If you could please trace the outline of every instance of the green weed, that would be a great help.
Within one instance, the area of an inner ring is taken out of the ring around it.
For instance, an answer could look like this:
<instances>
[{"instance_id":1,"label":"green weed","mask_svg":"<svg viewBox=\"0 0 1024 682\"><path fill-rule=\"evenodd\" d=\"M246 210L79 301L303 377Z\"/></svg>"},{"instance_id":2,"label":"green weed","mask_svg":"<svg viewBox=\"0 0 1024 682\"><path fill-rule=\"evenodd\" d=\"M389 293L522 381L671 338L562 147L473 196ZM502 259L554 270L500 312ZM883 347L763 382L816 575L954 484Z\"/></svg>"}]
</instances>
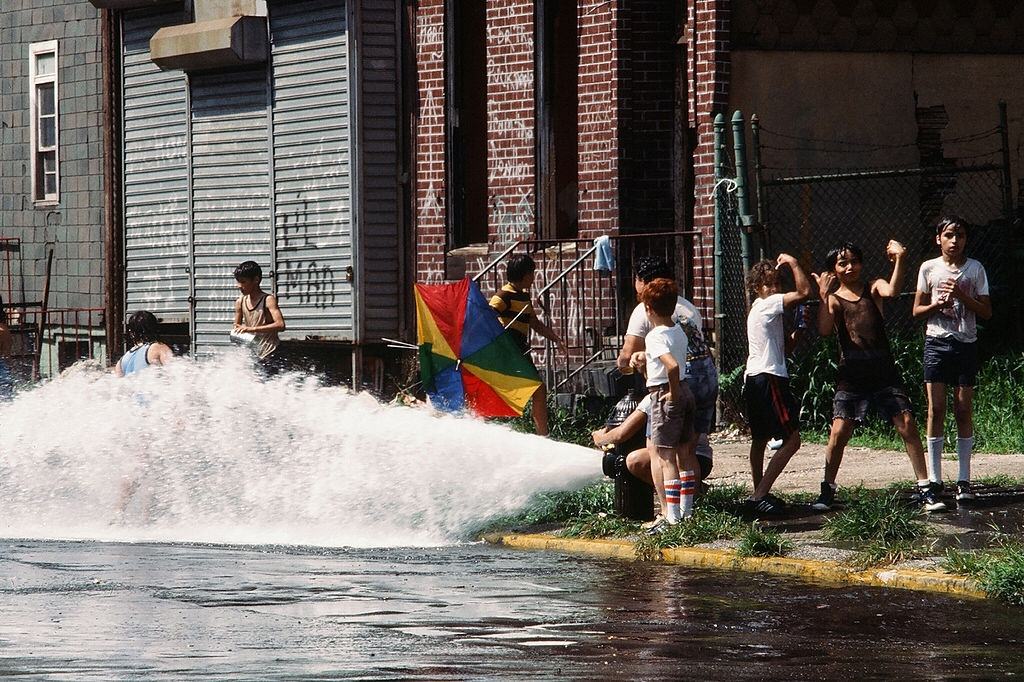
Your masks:
<instances>
[{"instance_id":1,"label":"green weed","mask_svg":"<svg viewBox=\"0 0 1024 682\"><path fill-rule=\"evenodd\" d=\"M599 483L574 491L564 492L547 492L536 495L526 507L514 514L494 518L473 531L473 535L516 527L570 522L601 513L612 513L615 492L610 481L603 481Z\"/></svg>"},{"instance_id":2,"label":"green weed","mask_svg":"<svg viewBox=\"0 0 1024 682\"><path fill-rule=\"evenodd\" d=\"M638 534L641 530L640 524L615 515L602 512L586 516L571 523L562 530L561 535L568 537L584 538L588 539L614 537L626 537Z\"/></svg>"},{"instance_id":3,"label":"green weed","mask_svg":"<svg viewBox=\"0 0 1024 682\"><path fill-rule=\"evenodd\" d=\"M794 546L777 531L770 529L764 529L753 523L740 534L737 555L745 557L762 557L783 556Z\"/></svg>"},{"instance_id":4,"label":"green weed","mask_svg":"<svg viewBox=\"0 0 1024 682\"><path fill-rule=\"evenodd\" d=\"M1017 353L992 357L982 364L974 399L975 446L981 452L1018 452L1024 450L1024 432L1019 427L1020 416L1024 411L1024 393L1017 388L1024 382L1024 354ZM831 425L838 357L834 337L816 339L794 357L790 365L791 387L801 403L802 435L807 442L826 443ZM928 408L922 378L923 334L895 334L890 341L895 362L905 381L905 387L920 421ZM850 445L880 449L902 450L905 446L891 424L872 416L856 430ZM947 450L954 451L957 432L951 403L944 428Z\"/></svg>"},{"instance_id":5,"label":"green weed","mask_svg":"<svg viewBox=\"0 0 1024 682\"><path fill-rule=\"evenodd\" d=\"M994 550L971 551L948 550L943 567L950 572L971 576L987 594L1002 601L1016 605L1024 605L1024 546L1018 541L1006 543Z\"/></svg>"},{"instance_id":6,"label":"green weed","mask_svg":"<svg viewBox=\"0 0 1024 682\"><path fill-rule=\"evenodd\" d=\"M916 508L906 506L896 493L868 491L862 488L847 489L848 506L845 510L828 518L823 526L823 535L830 540L845 542L896 541L915 540L925 536L927 532L927 526L921 519L921 512Z\"/></svg>"},{"instance_id":7,"label":"green weed","mask_svg":"<svg viewBox=\"0 0 1024 682\"><path fill-rule=\"evenodd\" d=\"M641 560L654 560L660 557L660 550L673 547L690 546L736 537L744 528L743 522L732 514L705 508L698 508L691 518L669 527L663 532L654 536L643 535L637 540L635 550L636 557Z\"/></svg>"},{"instance_id":8,"label":"green weed","mask_svg":"<svg viewBox=\"0 0 1024 682\"><path fill-rule=\"evenodd\" d=\"M746 486L739 484L710 485L698 502L699 508L728 512L734 511L748 498L749 490Z\"/></svg>"}]
</instances>

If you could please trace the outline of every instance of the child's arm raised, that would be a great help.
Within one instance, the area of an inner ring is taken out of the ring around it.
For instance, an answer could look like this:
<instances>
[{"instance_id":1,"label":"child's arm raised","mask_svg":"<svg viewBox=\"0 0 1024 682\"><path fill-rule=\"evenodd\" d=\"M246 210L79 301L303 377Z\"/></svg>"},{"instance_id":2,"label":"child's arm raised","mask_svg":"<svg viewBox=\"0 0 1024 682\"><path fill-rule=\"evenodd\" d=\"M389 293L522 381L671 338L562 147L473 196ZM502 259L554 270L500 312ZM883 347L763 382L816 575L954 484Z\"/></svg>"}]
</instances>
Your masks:
<instances>
[{"instance_id":1,"label":"child's arm raised","mask_svg":"<svg viewBox=\"0 0 1024 682\"><path fill-rule=\"evenodd\" d=\"M820 300L821 302L818 309L817 324L818 333L822 336L828 336L832 333L834 326L834 311L832 305L832 299L830 295L831 288L836 281L835 274L828 272L824 272L820 275L812 274L818 286Z\"/></svg>"},{"instance_id":2,"label":"child's arm raised","mask_svg":"<svg viewBox=\"0 0 1024 682\"><path fill-rule=\"evenodd\" d=\"M906 250L904 246L895 240L889 240L886 249L886 254L893 263L893 270L888 281L881 279L876 280L872 287L872 293L882 298L896 298L902 289L905 272L905 260Z\"/></svg>"},{"instance_id":3,"label":"child's arm raised","mask_svg":"<svg viewBox=\"0 0 1024 682\"><path fill-rule=\"evenodd\" d=\"M783 295L783 306L788 308L807 299L811 294L811 286L808 278L800 266L796 258L789 254L783 253L778 256L777 266L788 265L793 273L796 289L794 292L788 292Z\"/></svg>"}]
</instances>

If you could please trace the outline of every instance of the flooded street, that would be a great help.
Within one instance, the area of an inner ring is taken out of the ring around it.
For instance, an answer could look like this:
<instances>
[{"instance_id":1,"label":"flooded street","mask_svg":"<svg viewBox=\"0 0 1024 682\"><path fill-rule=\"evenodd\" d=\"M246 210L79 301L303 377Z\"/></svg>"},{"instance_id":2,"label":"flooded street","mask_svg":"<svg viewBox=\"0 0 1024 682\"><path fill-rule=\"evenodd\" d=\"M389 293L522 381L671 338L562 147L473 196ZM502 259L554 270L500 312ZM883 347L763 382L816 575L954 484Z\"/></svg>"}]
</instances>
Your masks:
<instances>
[{"instance_id":1,"label":"flooded street","mask_svg":"<svg viewBox=\"0 0 1024 682\"><path fill-rule=\"evenodd\" d=\"M334 549L4 540L0 544L0 674L65 679L179 678L201 675L218 678L481 679L536 677L552 679L793 679L895 677L939 679L988 679L1024 672L1019 651L1024 634L1024 612L993 603L950 599L913 592L821 587L763 577L468 545L435 549Z\"/></svg>"}]
</instances>

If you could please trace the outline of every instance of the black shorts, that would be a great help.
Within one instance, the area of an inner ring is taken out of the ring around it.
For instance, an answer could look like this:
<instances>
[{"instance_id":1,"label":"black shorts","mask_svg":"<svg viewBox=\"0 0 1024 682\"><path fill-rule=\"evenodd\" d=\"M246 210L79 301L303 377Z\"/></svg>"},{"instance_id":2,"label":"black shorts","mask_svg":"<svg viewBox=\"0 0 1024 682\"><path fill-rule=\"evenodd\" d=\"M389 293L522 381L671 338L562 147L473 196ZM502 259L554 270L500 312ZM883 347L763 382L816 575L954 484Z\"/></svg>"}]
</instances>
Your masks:
<instances>
[{"instance_id":1,"label":"black shorts","mask_svg":"<svg viewBox=\"0 0 1024 682\"><path fill-rule=\"evenodd\" d=\"M834 398L833 409L833 418L851 420L860 423L864 423L870 406L873 406L879 416L889 422L894 417L906 412L912 413L912 405L904 389L898 386L889 386L874 390L837 390Z\"/></svg>"},{"instance_id":2,"label":"black shorts","mask_svg":"<svg viewBox=\"0 0 1024 682\"><path fill-rule=\"evenodd\" d=\"M709 476L713 466L713 459L699 455L696 457L699 468L699 480L703 481Z\"/></svg>"},{"instance_id":3,"label":"black shorts","mask_svg":"<svg viewBox=\"0 0 1024 682\"><path fill-rule=\"evenodd\" d=\"M956 386L976 386L979 368L976 342L962 342L949 337L936 337L926 336L923 359L923 373L925 383L938 383Z\"/></svg>"},{"instance_id":4,"label":"black shorts","mask_svg":"<svg viewBox=\"0 0 1024 682\"><path fill-rule=\"evenodd\" d=\"M790 389L788 378L763 373L745 377L744 396L746 407L746 416L751 429L752 437L756 439L785 438L799 430L799 406Z\"/></svg>"}]
</instances>

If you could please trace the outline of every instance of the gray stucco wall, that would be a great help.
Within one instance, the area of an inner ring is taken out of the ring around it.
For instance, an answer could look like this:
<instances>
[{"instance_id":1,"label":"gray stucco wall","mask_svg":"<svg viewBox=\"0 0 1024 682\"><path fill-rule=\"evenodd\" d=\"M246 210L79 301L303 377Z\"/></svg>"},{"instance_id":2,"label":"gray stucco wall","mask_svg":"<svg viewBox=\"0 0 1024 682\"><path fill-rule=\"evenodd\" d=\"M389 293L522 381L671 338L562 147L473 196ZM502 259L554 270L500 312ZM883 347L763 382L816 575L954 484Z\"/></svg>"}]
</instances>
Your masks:
<instances>
[{"instance_id":1,"label":"gray stucco wall","mask_svg":"<svg viewBox=\"0 0 1024 682\"><path fill-rule=\"evenodd\" d=\"M103 244L104 238L102 141L102 79L99 11L85 0L3 0L0 10L0 236L21 238L21 249L10 254L14 279L12 302L36 302L41 300L47 247L54 248L50 308L103 307ZM29 44L51 40L58 41L58 86L60 191L58 205L36 206L32 202L30 173ZM0 250L0 294L7 298L6 254Z\"/></svg>"}]
</instances>

